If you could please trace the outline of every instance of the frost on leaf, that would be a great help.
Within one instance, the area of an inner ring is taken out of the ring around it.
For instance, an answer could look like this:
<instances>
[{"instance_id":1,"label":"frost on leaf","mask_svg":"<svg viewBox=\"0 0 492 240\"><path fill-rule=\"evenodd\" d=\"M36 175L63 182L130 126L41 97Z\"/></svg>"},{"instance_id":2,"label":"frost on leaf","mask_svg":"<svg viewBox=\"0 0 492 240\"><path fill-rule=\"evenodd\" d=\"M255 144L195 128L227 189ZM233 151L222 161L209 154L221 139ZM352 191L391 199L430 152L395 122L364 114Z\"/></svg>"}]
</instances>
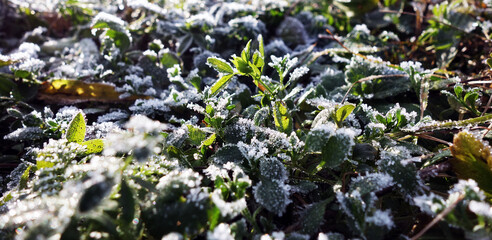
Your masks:
<instances>
[{"instance_id":1,"label":"frost on leaf","mask_svg":"<svg viewBox=\"0 0 492 240\"><path fill-rule=\"evenodd\" d=\"M398 188L408 200L422 191L424 185L422 180L417 173L417 168L413 162L415 159L410 155L410 151L405 147L401 146L395 146L381 152L381 159L376 163L379 170L386 173L392 177L395 182L396 187Z\"/></svg>"},{"instance_id":2,"label":"frost on leaf","mask_svg":"<svg viewBox=\"0 0 492 240\"><path fill-rule=\"evenodd\" d=\"M287 178L287 171L285 167L281 161L274 157L269 157L271 158L264 158L260 160L260 174L264 177L270 180L276 180L285 181Z\"/></svg>"},{"instance_id":3,"label":"frost on leaf","mask_svg":"<svg viewBox=\"0 0 492 240\"><path fill-rule=\"evenodd\" d=\"M301 222L302 232L310 235L316 233L319 227L324 221L324 216L326 209L326 207L329 202L330 201L325 200L324 201L318 202L311 204L308 205L303 208L299 214L300 216Z\"/></svg>"},{"instance_id":4,"label":"frost on leaf","mask_svg":"<svg viewBox=\"0 0 492 240\"><path fill-rule=\"evenodd\" d=\"M289 198L289 193L290 187L281 181L277 180L272 180L264 179L255 186L253 190L254 196L256 201L266 209L271 212L281 217L285 211L287 206L291 201Z\"/></svg>"},{"instance_id":5,"label":"frost on leaf","mask_svg":"<svg viewBox=\"0 0 492 240\"><path fill-rule=\"evenodd\" d=\"M308 134L305 145L306 151L313 153L321 153L322 159L318 166L318 171L325 167L333 168L339 165L343 162L347 160L352 153L352 148L355 144L354 139L359 133L360 131L349 128L342 128L336 129L336 126L330 122L329 123L320 125L312 129Z\"/></svg>"},{"instance_id":6,"label":"frost on leaf","mask_svg":"<svg viewBox=\"0 0 492 240\"><path fill-rule=\"evenodd\" d=\"M354 86L351 91L355 96L359 96L370 99L381 99L392 96L396 96L396 95L411 89L410 81L405 77L387 77L385 78L380 78L359 83ZM350 64L346 66L345 75L347 83L351 84L366 77L381 75L401 75L403 72L392 69L382 63L376 63L381 60L369 61L355 55L351 60Z\"/></svg>"},{"instance_id":7,"label":"frost on leaf","mask_svg":"<svg viewBox=\"0 0 492 240\"><path fill-rule=\"evenodd\" d=\"M143 219L150 222L158 222L161 224L150 225L148 230L154 236L160 238L165 234L171 232L176 232L187 235L196 234L200 229L206 225L208 220L207 213L207 209L211 203L208 192L204 189L200 187L202 177L197 173L193 172L190 168L186 170L174 170L160 179L156 187L158 191L157 196L152 197L154 203L148 203L144 208L141 214ZM180 224L175 223L180 222Z\"/></svg>"}]
</instances>

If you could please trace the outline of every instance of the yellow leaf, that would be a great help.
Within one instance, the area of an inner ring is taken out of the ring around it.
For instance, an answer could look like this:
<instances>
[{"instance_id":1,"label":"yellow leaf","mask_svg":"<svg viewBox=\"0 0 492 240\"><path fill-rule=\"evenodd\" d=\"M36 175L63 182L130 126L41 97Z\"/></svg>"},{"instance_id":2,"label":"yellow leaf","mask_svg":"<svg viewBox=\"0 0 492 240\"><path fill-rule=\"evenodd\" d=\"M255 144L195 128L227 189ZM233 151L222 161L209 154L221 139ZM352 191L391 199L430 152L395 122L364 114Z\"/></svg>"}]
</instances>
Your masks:
<instances>
[{"instance_id":1,"label":"yellow leaf","mask_svg":"<svg viewBox=\"0 0 492 240\"><path fill-rule=\"evenodd\" d=\"M465 131L459 133L454 136L453 144L450 149L454 158L450 161L454 170L460 179L472 179L476 181L481 189L490 194L492 194L492 159L491 152L492 148L470 133Z\"/></svg>"},{"instance_id":2,"label":"yellow leaf","mask_svg":"<svg viewBox=\"0 0 492 240\"><path fill-rule=\"evenodd\" d=\"M101 83L90 83L79 80L61 79L54 79L56 80L47 81L42 84L38 95L39 99L49 102L55 102L61 104L70 104L89 101L104 102L116 102L133 100L141 98L150 98L147 96L132 96L121 99L120 97L120 93L116 91L113 85Z\"/></svg>"}]
</instances>

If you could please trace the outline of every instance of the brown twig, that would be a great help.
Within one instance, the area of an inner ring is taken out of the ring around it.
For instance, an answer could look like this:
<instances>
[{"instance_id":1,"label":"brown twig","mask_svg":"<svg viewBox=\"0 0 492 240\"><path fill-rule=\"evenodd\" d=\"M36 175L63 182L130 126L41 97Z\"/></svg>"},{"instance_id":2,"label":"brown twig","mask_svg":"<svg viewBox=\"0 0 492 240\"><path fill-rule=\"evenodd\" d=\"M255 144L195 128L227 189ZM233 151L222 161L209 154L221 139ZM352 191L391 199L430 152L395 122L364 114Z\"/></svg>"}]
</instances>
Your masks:
<instances>
[{"instance_id":1,"label":"brown twig","mask_svg":"<svg viewBox=\"0 0 492 240\"><path fill-rule=\"evenodd\" d=\"M411 240L416 240L422 236L424 234L431 228L441 220L455 208L457 204L463 200L465 196L464 194L461 194L455 201L440 213L428 224L418 233L411 238Z\"/></svg>"},{"instance_id":2,"label":"brown twig","mask_svg":"<svg viewBox=\"0 0 492 240\"><path fill-rule=\"evenodd\" d=\"M446 141L429 135L425 134L415 134L415 136L430 140L445 144L449 146L453 145L452 144L452 143Z\"/></svg>"}]
</instances>

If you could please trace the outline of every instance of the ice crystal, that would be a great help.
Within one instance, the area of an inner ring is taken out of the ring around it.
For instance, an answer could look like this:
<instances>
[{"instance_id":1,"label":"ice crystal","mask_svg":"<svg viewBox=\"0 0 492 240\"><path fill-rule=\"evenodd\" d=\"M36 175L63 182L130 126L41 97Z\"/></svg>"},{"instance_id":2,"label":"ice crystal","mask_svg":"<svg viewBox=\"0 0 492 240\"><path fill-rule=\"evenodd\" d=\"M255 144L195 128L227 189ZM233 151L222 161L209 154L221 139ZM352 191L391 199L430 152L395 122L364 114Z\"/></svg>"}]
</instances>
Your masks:
<instances>
[{"instance_id":1,"label":"ice crystal","mask_svg":"<svg viewBox=\"0 0 492 240\"><path fill-rule=\"evenodd\" d=\"M443 198L431 192L429 195L423 195L417 196L413 198L413 203L417 206L424 212L432 216L434 216L439 212L443 210L444 208L445 203Z\"/></svg>"},{"instance_id":2,"label":"ice crystal","mask_svg":"<svg viewBox=\"0 0 492 240\"><path fill-rule=\"evenodd\" d=\"M129 117L129 114L119 109L115 110L105 114L98 117L97 122L100 123L112 121L117 121L125 119Z\"/></svg>"},{"instance_id":3,"label":"ice crystal","mask_svg":"<svg viewBox=\"0 0 492 240\"><path fill-rule=\"evenodd\" d=\"M357 24L352 30L352 32L360 32L365 34L370 35L370 32L367 26L368 25L362 24Z\"/></svg>"},{"instance_id":4,"label":"ice crystal","mask_svg":"<svg viewBox=\"0 0 492 240\"><path fill-rule=\"evenodd\" d=\"M460 180L453 186L454 187L447 192L451 195L454 194L460 194L462 193L466 194L469 199L483 200L485 199L485 195L483 191L479 188L477 182L476 183L473 179L469 179L467 180Z\"/></svg>"},{"instance_id":5,"label":"ice crystal","mask_svg":"<svg viewBox=\"0 0 492 240\"><path fill-rule=\"evenodd\" d=\"M367 193L380 191L384 189L393 185L394 184L393 177L386 173L366 173L366 175L362 175L352 180L351 187L351 189L354 189L364 194Z\"/></svg>"},{"instance_id":6,"label":"ice crystal","mask_svg":"<svg viewBox=\"0 0 492 240\"><path fill-rule=\"evenodd\" d=\"M470 211L480 216L483 216L491 220L492 220L492 206L487 203L473 200L470 202L468 207Z\"/></svg>"},{"instance_id":7,"label":"ice crystal","mask_svg":"<svg viewBox=\"0 0 492 240\"><path fill-rule=\"evenodd\" d=\"M390 210L380 211L382 210L377 210L372 214L374 215L365 218L365 220L369 223L371 223L377 226L385 227L385 228L389 229L393 228L395 224L393 222Z\"/></svg>"},{"instance_id":8,"label":"ice crystal","mask_svg":"<svg viewBox=\"0 0 492 240\"><path fill-rule=\"evenodd\" d=\"M287 171L281 161L274 157L269 157L271 158L265 158L260 161L260 173L262 176L272 180L276 179L277 180L286 181L288 177L287 175Z\"/></svg>"},{"instance_id":9,"label":"ice crystal","mask_svg":"<svg viewBox=\"0 0 492 240\"><path fill-rule=\"evenodd\" d=\"M134 104L134 105L129 108L130 110L136 114L141 114L149 116L153 116L167 112L171 110L167 104L166 101L161 99L156 98L154 99L137 99Z\"/></svg>"},{"instance_id":10,"label":"ice crystal","mask_svg":"<svg viewBox=\"0 0 492 240\"><path fill-rule=\"evenodd\" d=\"M290 75L290 81L296 81L303 76L308 73L309 69L309 68L303 66L303 67L296 68Z\"/></svg>"},{"instance_id":11,"label":"ice crystal","mask_svg":"<svg viewBox=\"0 0 492 240\"><path fill-rule=\"evenodd\" d=\"M222 223L221 222L211 233L210 230L207 234L207 239L216 240L233 240L236 239L232 236L230 227L228 224Z\"/></svg>"},{"instance_id":12,"label":"ice crystal","mask_svg":"<svg viewBox=\"0 0 492 240\"><path fill-rule=\"evenodd\" d=\"M4 136L4 139L13 141L17 141L34 140L41 139L44 137L43 134L43 130L38 127L25 127L23 128L19 128L12 132Z\"/></svg>"},{"instance_id":13,"label":"ice crystal","mask_svg":"<svg viewBox=\"0 0 492 240\"><path fill-rule=\"evenodd\" d=\"M251 144L247 144L241 141L237 144L240 150L247 159L251 161L257 161L261 158L268 154L268 149L263 141L260 141L255 138L251 139Z\"/></svg>"},{"instance_id":14,"label":"ice crystal","mask_svg":"<svg viewBox=\"0 0 492 240\"><path fill-rule=\"evenodd\" d=\"M41 60L33 58L28 58L30 59L25 60L20 64L12 69L17 70L21 70L29 72L36 72L40 70L45 66L45 62Z\"/></svg>"},{"instance_id":15,"label":"ice crystal","mask_svg":"<svg viewBox=\"0 0 492 240\"><path fill-rule=\"evenodd\" d=\"M222 199L222 194L220 189L216 189L211 195L211 199L215 205L220 211L222 216L224 217L228 216L230 217L234 217L241 213L241 211L242 211L247 208L246 198L241 198L238 200L231 202L226 202L226 201Z\"/></svg>"},{"instance_id":16,"label":"ice crystal","mask_svg":"<svg viewBox=\"0 0 492 240\"><path fill-rule=\"evenodd\" d=\"M129 7L134 8L143 8L163 16L167 14L167 10L162 8L156 4L148 2L147 0L132 0L134 1L130 1L127 3Z\"/></svg>"},{"instance_id":17,"label":"ice crystal","mask_svg":"<svg viewBox=\"0 0 492 240\"><path fill-rule=\"evenodd\" d=\"M177 189L182 187L191 188L189 189L199 187L201 182L202 178L199 174L190 169L183 170L173 170L168 174L159 179L159 183L155 187L160 190L171 189Z\"/></svg>"},{"instance_id":18,"label":"ice crystal","mask_svg":"<svg viewBox=\"0 0 492 240\"><path fill-rule=\"evenodd\" d=\"M121 19L114 15L104 12L100 12L93 18L92 22L93 21L92 25L93 25L98 22L104 22L113 23L121 27L126 26L127 23Z\"/></svg>"},{"instance_id":19,"label":"ice crystal","mask_svg":"<svg viewBox=\"0 0 492 240\"><path fill-rule=\"evenodd\" d=\"M216 165L211 164L209 167L204 170L204 173L213 181L215 181L217 177L220 177L224 179L228 178L228 173L227 169L217 167Z\"/></svg>"}]
</instances>

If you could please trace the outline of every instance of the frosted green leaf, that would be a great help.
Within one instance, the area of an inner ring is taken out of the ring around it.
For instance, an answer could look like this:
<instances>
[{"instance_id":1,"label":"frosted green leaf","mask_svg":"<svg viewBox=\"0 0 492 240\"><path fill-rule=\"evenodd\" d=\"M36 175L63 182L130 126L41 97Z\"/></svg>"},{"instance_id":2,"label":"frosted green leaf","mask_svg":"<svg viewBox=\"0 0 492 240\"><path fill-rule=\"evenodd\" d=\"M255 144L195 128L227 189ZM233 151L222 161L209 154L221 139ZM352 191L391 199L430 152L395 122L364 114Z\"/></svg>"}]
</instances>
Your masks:
<instances>
[{"instance_id":1,"label":"frosted green leaf","mask_svg":"<svg viewBox=\"0 0 492 240\"><path fill-rule=\"evenodd\" d=\"M39 161L39 160L36 162L36 166L38 170L45 168L49 168L54 166L55 164L54 162L48 161Z\"/></svg>"},{"instance_id":2,"label":"frosted green leaf","mask_svg":"<svg viewBox=\"0 0 492 240\"><path fill-rule=\"evenodd\" d=\"M29 178L30 171L32 167L33 166L28 166L27 168L21 176L19 183L19 189L23 189L27 187L27 183Z\"/></svg>"},{"instance_id":3,"label":"frosted green leaf","mask_svg":"<svg viewBox=\"0 0 492 240\"><path fill-rule=\"evenodd\" d=\"M277 180L271 180L263 179L259 184L254 187L254 196L256 201L266 209L271 212L279 216L282 216L286 209L287 205L292 201L288 198L289 194L289 186Z\"/></svg>"},{"instance_id":4,"label":"frosted green leaf","mask_svg":"<svg viewBox=\"0 0 492 240\"><path fill-rule=\"evenodd\" d=\"M214 162L220 164L224 164L228 162L232 162L237 163L239 164L243 162L245 158L239 149L237 145L226 145L224 146L218 150L212 158Z\"/></svg>"},{"instance_id":5,"label":"frosted green leaf","mask_svg":"<svg viewBox=\"0 0 492 240\"><path fill-rule=\"evenodd\" d=\"M316 233L320 225L323 223L324 219L324 212L325 214L327 204L331 201L325 200L323 201L307 205L300 213L300 220L301 218L300 224L302 229L302 233L311 234L309 235Z\"/></svg>"},{"instance_id":6,"label":"frosted green leaf","mask_svg":"<svg viewBox=\"0 0 492 240\"><path fill-rule=\"evenodd\" d=\"M229 82L234 75L235 74L228 74L230 75L225 75L220 78L211 88L210 91L211 96L218 94L219 90L220 90L226 87Z\"/></svg>"},{"instance_id":7,"label":"frosted green leaf","mask_svg":"<svg viewBox=\"0 0 492 240\"><path fill-rule=\"evenodd\" d=\"M254 119L254 124L258 126L262 124L267 118L268 120L269 114L269 107L264 107L260 109L254 114L253 121Z\"/></svg>"},{"instance_id":8,"label":"frosted green leaf","mask_svg":"<svg viewBox=\"0 0 492 240\"><path fill-rule=\"evenodd\" d=\"M224 60L219 58L214 57L210 57L207 59L207 63L213 67L216 70L221 73L225 73L232 74L234 73L234 71L230 65Z\"/></svg>"},{"instance_id":9,"label":"frosted green leaf","mask_svg":"<svg viewBox=\"0 0 492 240\"><path fill-rule=\"evenodd\" d=\"M329 139L322 149L322 160L317 167L318 171L325 167L332 168L339 166L343 162L348 159L348 157L352 152L352 148L355 144L353 140L354 134L344 131L341 132L337 131L337 133L329 138Z\"/></svg>"},{"instance_id":10,"label":"frosted green leaf","mask_svg":"<svg viewBox=\"0 0 492 240\"><path fill-rule=\"evenodd\" d=\"M83 113L79 112L72 120L70 123L67 131L66 138L69 142L73 142L80 143L84 140L86 132L86 124Z\"/></svg>"},{"instance_id":11,"label":"frosted green leaf","mask_svg":"<svg viewBox=\"0 0 492 240\"><path fill-rule=\"evenodd\" d=\"M199 145L201 145L202 141L204 141L206 138L206 133L202 130L192 125L187 125L189 133L188 136L191 143L198 146Z\"/></svg>"},{"instance_id":12,"label":"frosted green leaf","mask_svg":"<svg viewBox=\"0 0 492 240\"><path fill-rule=\"evenodd\" d=\"M81 143L79 144L86 146L87 150L86 150L85 154L100 153L104 148L104 141L101 139L93 139Z\"/></svg>"}]
</instances>

